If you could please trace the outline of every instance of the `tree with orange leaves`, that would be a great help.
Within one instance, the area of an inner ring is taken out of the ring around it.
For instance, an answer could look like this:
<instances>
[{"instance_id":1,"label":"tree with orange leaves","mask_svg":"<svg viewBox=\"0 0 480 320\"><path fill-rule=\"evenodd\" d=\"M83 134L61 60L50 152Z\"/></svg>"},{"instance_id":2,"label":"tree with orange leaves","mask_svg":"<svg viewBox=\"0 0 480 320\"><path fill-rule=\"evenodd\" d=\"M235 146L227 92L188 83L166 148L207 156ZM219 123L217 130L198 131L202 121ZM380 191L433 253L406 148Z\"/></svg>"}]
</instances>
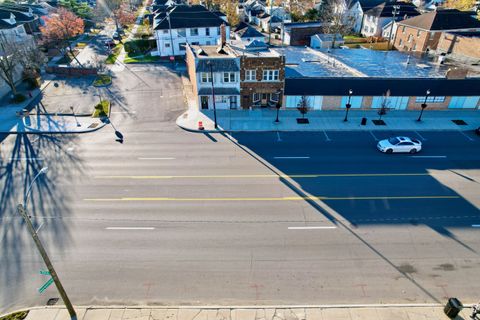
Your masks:
<instances>
[{"instance_id":1,"label":"tree with orange leaves","mask_svg":"<svg viewBox=\"0 0 480 320\"><path fill-rule=\"evenodd\" d=\"M135 13L130 10L130 8L127 3L122 3L118 9L114 11L113 15L115 20L116 20L117 24L123 27L134 23L136 19L136 17Z\"/></svg>"},{"instance_id":2,"label":"tree with orange leaves","mask_svg":"<svg viewBox=\"0 0 480 320\"><path fill-rule=\"evenodd\" d=\"M78 35L83 34L84 30L84 21L73 13L64 8L59 8L57 12L50 17L45 18L45 25L39 28L42 34L42 42L47 45L52 45L56 46L60 49L63 50L67 49L81 67L81 63L76 58L73 52L73 48L71 46L72 38Z\"/></svg>"}]
</instances>

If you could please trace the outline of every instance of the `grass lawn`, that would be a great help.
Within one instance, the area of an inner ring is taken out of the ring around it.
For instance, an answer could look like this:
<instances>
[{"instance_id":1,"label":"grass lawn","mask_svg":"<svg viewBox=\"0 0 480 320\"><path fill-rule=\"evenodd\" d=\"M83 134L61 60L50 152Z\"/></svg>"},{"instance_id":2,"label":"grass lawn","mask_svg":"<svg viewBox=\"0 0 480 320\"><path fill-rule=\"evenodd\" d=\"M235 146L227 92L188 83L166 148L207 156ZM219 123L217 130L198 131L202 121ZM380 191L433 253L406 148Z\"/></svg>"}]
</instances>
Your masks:
<instances>
[{"instance_id":1,"label":"grass lawn","mask_svg":"<svg viewBox=\"0 0 480 320\"><path fill-rule=\"evenodd\" d=\"M94 86L103 86L108 85L112 83L112 79L110 75L100 74L98 74L97 77L93 83Z\"/></svg>"},{"instance_id":2,"label":"grass lawn","mask_svg":"<svg viewBox=\"0 0 480 320\"><path fill-rule=\"evenodd\" d=\"M102 100L102 102L95 105L95 109L92 115L93 118L105 117L109 115L110 103L110 101L108 100Z\"/></svg>"},{"instance_id":3,"label":"grass lawn","mask_svg":"<svg viewBox=\"0 0 480 320\"><path fill-rule=\"evenodd\" d=\"M112 53L108 56L106 60L106 64L114 64L119 55L121 50L123 46L123 44L122 43L118 43L112 50Z\"/></svg>"},{"instance_id":4,"label":"grass lawn","mask_svg":"<svg viewBox=\"0 0 480 320\"><path fill-rule=\"evenodd\" d=\"M148 56L141 55L142 56L129 57L127 57L124 59L124 63L128 64L129 63L144 63L155 62L160 61L160 57L156 56L152 56L148 55Z\"/></svg>"},{"instance_id":5,"label":"grass lawn","mask_svg":"<svg viewBox=\"0 0 480 320\"><path fill-rule=\"evenodd\" d=\"M81 49L87 46L89 44L85 42L78 42L76 45L77 48Z\"/></svg>"},{"instance_id":6,"label":"grass lawn","mask_svg":"<svg viewBox=\"0 0 480 320\"><path fill-rule=\"evenodd\" d=\"M28 311L21 311L19 312L14 313L4 316L5 317L0 317L0 320L22 320L28 315Z\"/></svg>"}]
</instances>

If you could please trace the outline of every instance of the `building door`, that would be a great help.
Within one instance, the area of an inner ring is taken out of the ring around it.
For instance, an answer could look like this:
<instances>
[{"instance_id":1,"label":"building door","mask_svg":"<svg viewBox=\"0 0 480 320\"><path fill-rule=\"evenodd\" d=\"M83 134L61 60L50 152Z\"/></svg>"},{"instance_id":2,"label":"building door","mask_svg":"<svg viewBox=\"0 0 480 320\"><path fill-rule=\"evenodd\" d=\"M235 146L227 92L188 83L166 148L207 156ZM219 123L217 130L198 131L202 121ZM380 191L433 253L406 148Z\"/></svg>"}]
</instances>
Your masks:
<instances>
[{"instance_id":1,"label":"building door","mask_svg":"<svg viewBox=\"0 0 480 320\"><path fill-rule=\"evenodd\" d=\"M230 109L237 109L237 96L230 96Z\"/></svg>"},{"instance_id":2,"label":"building door","mask_svg":"<svg viewBox=\"0 0 480 320\"><path fill-rule=\"evenodd\" d=\"M265 93L262 93L261 96L261 105L263 106L267 106L268 104L268 102L269 94Z\"/></svg>"},{"instance_id":3,"label":"building door","mask_svg":"<svg viewBox=\"0 0 480 320\"><path fill-rule=\"evenodd\" d=\"M209 108L208 104L208 100L209 100L208 96L201 96L201 108L203 109L207 109Z\"/></svg>"}]
</instances>

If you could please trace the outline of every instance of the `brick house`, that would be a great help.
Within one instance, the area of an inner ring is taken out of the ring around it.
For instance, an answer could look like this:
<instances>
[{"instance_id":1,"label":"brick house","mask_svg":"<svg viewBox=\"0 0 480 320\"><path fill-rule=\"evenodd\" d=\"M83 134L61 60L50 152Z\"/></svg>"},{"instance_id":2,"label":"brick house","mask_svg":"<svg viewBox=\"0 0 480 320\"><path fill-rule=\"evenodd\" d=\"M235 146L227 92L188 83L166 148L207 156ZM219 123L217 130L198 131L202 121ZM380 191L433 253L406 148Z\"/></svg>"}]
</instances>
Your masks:
<instances>
[{"instance_id":1,"label":"brick house","mask_svg":"<svg viewBox=\"0 0 480 320\"><path fill-rule=\"evenodd\" d=\"M254 41L247 44L241 41L232 41L231 43L220 46L210 46L192 45L187 46L186 60L188 73L193 89L198 101L199 109L213 109L213 91L215 95L215 108L220 109L237 109L239 105L243 109L274 107L282 103L285 74L285 59L278 52L268 49L264 42ZM214 86L212 91L212 81Z\"/></svg>"},{"instance_id":2,"label":"brick house","mask_svg":"<svg viewBox=\"0 0 480 320\"><path fill-rule=\"evenodd\" d=\"M480 31L480 21L475 19L468 14L454 9L442 10L434 11L415 17L398 22L398 25L393 42L396 49L400 51L428 52L432 50L436 50L443 32L476 32Z\"/></svg>"},{"instance_id":3,"label":"brick house","mask_svg":"<svg viewBox=\"0 0 480 320\"><path fill-rule=\"evenodd\" d=\"M480 63L480 32L444 32L441 36L437 48L437 54L444 54L448 57L454 60L459 61L466 63Z\"/></svg>"},{"instance_id":4,"label":"brick house","mask_svg":"<svg viewBox=\"0 0 480 320\"><path fill-rule=\"evenodd\" d=\"M298 23L285 23L283 26L283 43L286 45L297 46L304 45L309 45L310 41L310 37L316 34L323 33L322 23L318 22L307 22L303 23L302 22Z\"/></svg>"}]
</instances>

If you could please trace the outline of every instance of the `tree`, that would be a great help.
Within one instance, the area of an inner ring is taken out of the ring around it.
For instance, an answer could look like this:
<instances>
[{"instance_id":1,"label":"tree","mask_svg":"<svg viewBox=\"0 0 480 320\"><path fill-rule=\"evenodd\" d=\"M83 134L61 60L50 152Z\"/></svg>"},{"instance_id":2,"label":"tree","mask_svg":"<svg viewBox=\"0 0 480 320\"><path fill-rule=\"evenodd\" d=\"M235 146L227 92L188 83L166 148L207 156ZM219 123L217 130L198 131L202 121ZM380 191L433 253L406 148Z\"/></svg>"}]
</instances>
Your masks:
<instances>
[{"instance_id":1,"label":"tree","mask_svg":"<svg viewBox=\"0 0 480 320\"><path fill-rule=\"evenodd\" d=\"M235 26L239 24L240 22L240 18L236 11L237 5L235 2L230 1L226 1L225 7L224 9L227 16L227 19L230 25Z\"/></svg>"},{"instance_id":2,"label":"tree","mask_svg":"<svg viewBox=\"0 0 480 320\"><path fill-rule=\"evenodd\" d=\"M319 11L317 9L313 8L308 10L307 10L304 16L306 22L307 21L317 21L319 18Z\"/></svg>"},{"instance_id":3,"label":"tree","mask_svg":"<svg viewBox=\"0 0 480 320\"><path fill-rule=\"evenodd\" d=\"M305 114L310 110L310 102L308 97L304 95L302 95L297 105L297 108L302 115L302 119L304 119Z\"/></svg>"},{"instance_id":4,"label":"tree","mask_svg":"<svg viewBox=\"0 0 480 320\"><path fill-rule=\"evenodd\" d=\"M336 34L339 34L343 36L351 33L354 23L353 19L345 10L341 10L337 9L341 6L341 0L324 0L320 9L320 18L323 24L323 29L324 33L331 34L333 35L332 48L336 47L335 46Z\"/></svg>"},{"instance_id":5,"label":"tree","mask_svg":"<svg viewBox=\"0 0 480 320\"><path fill-rule=\"evenodd\" d=\"M390 90L388 90L383 96L381 104L381 107L378 112L379 118L380 121L382 117L382 116L386 114L389 109L390 103L390 98L389 100L390 94Z\"/></svg>"},{"instance_id":6,"label":"tree","mask_svg":"<svg viewBox=\"0 0 480 320\"><path fill-rule=\"evenodd\" d=\"M92 17L93 12L86 2L80 2L76 0L60 0L59 2L59 6L71 11L81 18L84 19L91 19Z\"/></svg>"},{"instance_id":7,"label":"tree","mask_svg":"<svg viewBox=\"0 0 480 320\"><path fill-rule=\"evenodd\" d=\"M136 15L130 9L129 5L126 3L122 3L118 9L113 12L113 16L116 21L117 25L117 29L119 24L121 26L126 26L134 23L136 19Z\"/></svg>"},{"instance_id":8,"label":"tree","mask_svg":"<svg viewBox=\"0 0 480 320\"><path fill-rule=\"evenodd\" d=\"M39 28L42 34L42 42L47 45L55 45L62 49L67 49L80 66L82 65L77 59L74 54L72 46L71 47L72 38L84 32L84 24L83 20L71 12L64 8L60 8L55 15L45 18L45 25Z\"/></svg>"},{"instance_id":9,"label":"tree","mask_svg":"<svg viewBox=\"0 0 480 320\"><path fill-rule=\"evenodd\" d=\"M445 8L457 9L463 11L468 11L473 9L476 5L476 0L447 0L444 5Z\"/></svg>"},{"instance_id":10,"label":"tree","mask_svg":"<svg viewBox=\"0 0 480 320\"><path fill-rule=\"evenodd\" d=\"M13 94L16 95L17 93L15 82L15 77L18 70L19 62L19 58L16 54L16 46L12 40L1 39L0 44L0 78L4 80L10 88Z\"/></svg>"}]
</instances>

